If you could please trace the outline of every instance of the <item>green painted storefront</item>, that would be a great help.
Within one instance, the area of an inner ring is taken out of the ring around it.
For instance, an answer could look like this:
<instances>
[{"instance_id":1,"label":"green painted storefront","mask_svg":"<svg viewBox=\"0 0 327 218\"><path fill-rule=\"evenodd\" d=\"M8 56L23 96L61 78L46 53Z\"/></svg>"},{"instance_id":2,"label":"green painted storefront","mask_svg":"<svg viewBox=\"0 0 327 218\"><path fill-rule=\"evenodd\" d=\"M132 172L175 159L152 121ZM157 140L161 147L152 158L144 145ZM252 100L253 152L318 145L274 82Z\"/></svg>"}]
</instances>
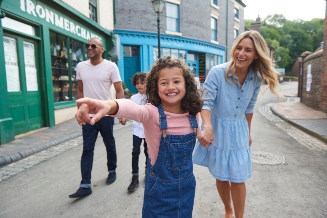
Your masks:
<instances>
[{"instance_id":1,"label":"green painted storefront","mask_svg":"<svg viewBox=\"0 0 327 218\"><path fill-rule=\"evenodd\" d=\"M84 45L90 37L98 37L102 39L105 45L105 50L110 51L113 46L113 33L103 28L60 0L0 0L1 9L0 30L0 114L0 144L4 144L14 140L16 135L44 127L50 127L55 125L55 111L75 106L75 100L77 84L74 68L78 62L86 59ZM108 58L110 53L105 51L104 58Z\"/></svg>"}]
</instances>

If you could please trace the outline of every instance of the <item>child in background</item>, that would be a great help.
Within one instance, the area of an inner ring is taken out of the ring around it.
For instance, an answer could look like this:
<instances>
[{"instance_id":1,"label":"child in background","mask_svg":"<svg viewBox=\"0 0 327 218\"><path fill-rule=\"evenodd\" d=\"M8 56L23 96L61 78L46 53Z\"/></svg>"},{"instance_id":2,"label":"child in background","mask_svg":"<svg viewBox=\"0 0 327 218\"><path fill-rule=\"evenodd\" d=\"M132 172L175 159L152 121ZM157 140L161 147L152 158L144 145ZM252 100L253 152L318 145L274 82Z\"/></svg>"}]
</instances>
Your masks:
<instances>
[{"instance_id":1,"label":"child in background","mask_svg":"<svg viewBox=\"0 0 327 218\"><path fill-rule=\"evenodd\" d=\"M132 162L132 178L131 183L128 187L128 191L131 192L135 190L138 187L139 183L139 167L138 165L139 161L140 149L142 142L143 141L144 141L143 146L144 144L144 153L146 157L147 160L148 156L147 149L147 144L145 139L143 126L142 123L133 120L133 139ZM146 87L145 83L146 77L146 73L142 72L138 72L140 73L135 73L133 77L132 78L132 83L136 88L138 91L138 93L132 96L131 96L130 100L139 105L143 105L146 104Z\"/></svg>"},{"instance_id":2,"label":"child in background","mask_svg":"<svg viewBox=\"0 0 327 218\"><path fill-rule=\"evenodd\" d=\"M142 213L142 218L150 218L161 217L159 218L184 217L191 218L193 209L196 182L193 172L192 154L196 140L196 137L200 139L201 132L198 127L197 117L197 113L201 110L203 103L198 93L194 79L188 68L182 60L169 57L159 58L154 64L147 77L146 90L148 103L145 105L138 105L127 99L119 99L102 101L88 98L80 99L76 101L80 106L75 116L79 123L89 123L93 125L106 114L117 117L126 117L137 121L143 123L145 136L148 147L148 158L143 206ZM95 113L94 118L89 118L88 113Z\"/></svg>"}]
</instances>

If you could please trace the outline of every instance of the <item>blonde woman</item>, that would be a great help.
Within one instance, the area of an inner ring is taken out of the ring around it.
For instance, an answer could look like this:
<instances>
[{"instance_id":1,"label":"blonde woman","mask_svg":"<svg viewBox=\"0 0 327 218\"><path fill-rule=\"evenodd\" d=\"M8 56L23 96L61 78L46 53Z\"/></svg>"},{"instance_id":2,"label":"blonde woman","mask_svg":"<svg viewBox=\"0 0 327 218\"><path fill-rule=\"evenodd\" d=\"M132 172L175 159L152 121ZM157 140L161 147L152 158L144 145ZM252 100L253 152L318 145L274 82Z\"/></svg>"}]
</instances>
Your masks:
<instances>
[{"instance_id":1,"label":"blonde woman","mask_svg":"<svg viewBox=\"0 0 327 218\"><path fill-rule=\"evenodd\" d=\"M225 214L224 218L232 218L234 213L236 218L243 218L246 195L246 189L245 182L251 177L252 171L250 147L252 143L250 131L251 127L251 122L255 105L262 81L265 80L269 83L269 88L275 95L279 96L279 93L275 90L278 82L276 71L272 68L272 64L268 54L268 48L265 41L258 31L246 31L239 35L234 44L231 51L231 61L214 67L210 71L203 86L204 87L203 94L204 105L201 111L201 115L203 123L202 132L203 137L198 140L193 157L193 163L207 167L212 175L216 180L216 186L220 197L225 207ZM233 211L232 202L234 207Z\"/></svg>"}]
</instances>

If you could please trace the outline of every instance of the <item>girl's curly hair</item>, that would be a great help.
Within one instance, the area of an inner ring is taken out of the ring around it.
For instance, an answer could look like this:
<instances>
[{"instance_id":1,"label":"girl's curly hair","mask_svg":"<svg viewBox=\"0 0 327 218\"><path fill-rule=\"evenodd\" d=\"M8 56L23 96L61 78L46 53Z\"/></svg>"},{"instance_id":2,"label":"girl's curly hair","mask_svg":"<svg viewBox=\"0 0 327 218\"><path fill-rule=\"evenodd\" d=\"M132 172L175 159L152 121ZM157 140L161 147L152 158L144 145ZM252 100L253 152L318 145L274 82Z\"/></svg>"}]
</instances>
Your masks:
<instances>
[{"instance_id":1,"label":"girl's curly hair","mask_svg":"<svg viewBox=\"0 0 327 218\"><path fill-rule=\"evenodd\" d=\"M160 58L153 64L152 68L148 74L146 81L146 93L148 102L156 106L161 105L161 100L158 93L158 80L160 71L165 68L175 68L173 67L179 68L182 72L183 76L185 80L186 88L185 86L186 93L181 103L182 109L194 115L201 111L202 105L203 107L203 102L197 90L197 87L194 78L190 73L189 69L183 61L176 58L173 58L169 56L164 57Z\"/></svg>"}]
</instances>

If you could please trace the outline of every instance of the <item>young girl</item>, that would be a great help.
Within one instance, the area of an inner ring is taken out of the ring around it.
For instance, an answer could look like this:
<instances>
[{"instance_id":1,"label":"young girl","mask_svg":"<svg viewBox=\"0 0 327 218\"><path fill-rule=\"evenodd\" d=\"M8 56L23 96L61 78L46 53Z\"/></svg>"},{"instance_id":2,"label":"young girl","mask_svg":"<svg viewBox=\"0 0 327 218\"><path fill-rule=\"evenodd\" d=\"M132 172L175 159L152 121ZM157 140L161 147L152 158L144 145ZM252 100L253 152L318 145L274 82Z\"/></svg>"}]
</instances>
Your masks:
<instances>
[{"instance_id":1,"label":"young girl","mask_svg":"<svg viewBox=\"0 0 327 218\"><path fill-rule=\"evenodd\" d=\"M143 123L145 135L148 146L148 159L142 215L143 218L165 217L169 218L174 217L192 217L195 189L195 179L193 172L192 154L196 139L196 135L200 136L196 115L201 110L203 103L198 93L194 79L191 75L187 66L180 60L169 57L163 57L156 61L148 75L147 80L146 91L148 102L146 105L138 105L129 100L121 99L102 101L86 98L77 100L77 103L80 107L75 116L78 122L83 124L87 122L92 125L105 115L108 114L112 116L129 118L137 121ZM92 120L88 115L89 112L96 113Z\"/></svg>"},{"instance_id":2,"label":"young girl","mask_svg":"<svg viewBox=\"0 0 327 218\"><path fill-rule=\"evenodd\" d=\"M236 218L242 218L244 213L246 193L245 183L251 176L252 171L250 147L252 142L250 130L254 107L261 84L263 80L268 81L269 87L274 94L279 95L275 90L278 82L276 77L277 73L272 67L271 61L268 55L268 48L264 39L257 31L246 31L239 35L232 48L231 54L232 58L230 62L219 65L212 68L205 81L203 94L204 104L201 113L203 124L203 138L199 139L200 146L197 142L193 158L194 163L208 167L210 172L216 180L216 186L225 209L225 218L233 218L232 201Z\"/></svg>"}]
</instances>

